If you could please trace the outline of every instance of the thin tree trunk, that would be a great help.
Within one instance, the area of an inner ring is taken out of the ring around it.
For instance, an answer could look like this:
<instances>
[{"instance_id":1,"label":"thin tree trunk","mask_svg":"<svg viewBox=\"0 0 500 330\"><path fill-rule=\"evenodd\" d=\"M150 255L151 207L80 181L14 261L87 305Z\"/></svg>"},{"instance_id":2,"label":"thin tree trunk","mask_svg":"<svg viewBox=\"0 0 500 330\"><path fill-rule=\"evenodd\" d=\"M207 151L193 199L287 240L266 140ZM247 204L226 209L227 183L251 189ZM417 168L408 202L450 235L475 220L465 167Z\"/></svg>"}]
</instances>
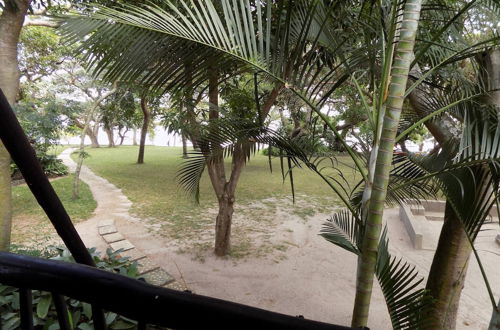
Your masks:
<instances>
[{"instance_id":1,"label":"thin tree trunk","mask_svg":"<svg viewBox=\"0 0 500 330\"><path fill-rule=\"evenodd\" d=\"M0 87L11 105L15 103L19 88L19 72L17 59L18 55L17 49L20 34L28 8L29 0L18 0L5 3L0 19ZM10 245L12 218L12 203L11 188L10 165L10 155L0 141L0 250L4 251L8 250Z\"/></svg>"},{"instance_id":2,"label":"thin tree trunk","mask_svg":"<svg viewBox=\"0 0 500 330\"><path fill-rule=\"evenodd\" d=\"M73 184L72 198L75 199L79 198L79 185L80 181L79 178L84 158L85 138L86 132L89 128L90 123L93 117L96 110L102 102L109 96L116 92L117 88L117 84L115 83L112 89L103 95L93 103L92 107L88 111L85 117L85 123L81 133L80 140L79 155L74 175Z\"/></svg>"},{"instance_id":3,"label":"thin tree trunk","mask_svg":"<svg viewBox=\"0 0 500 330\"><path fill-rule=\"evenodd\" d=\"M141 109L143 113L143 123L141 131L141 135L140 142L138 158L137 163L139 164L143 164L144 162L144 157L145 147L146 137L149 125L150 119L150 113L149 109L147 105L147 100L145 96L144 95L141 99Z\"/></svg>"},{"instance_id":4,"label":"thin tree trunk","mask_svg":"<svg viewBox=\"0 0 500 330\"><path fill-rule=\"evenodd\" d=\"M182 141L182 150L183 158L187 158L187 139L184 134L181 135Z\"/></svg>"},{"instance_id":5,"label":"thin tree trunk","mask_svg":"<svg viewBox=\"0 0 500 330\"><path fill-rule=\"evenodd\" d=\"M408 0L405 5L401 27L400 39L397 44L391 72L392 79L390 85L386 108L377 157L372 192L369 204L358 270L355 300L352 323L352 327L366 327L367 325L376 264L379 241L382 228L382 217L385 204L389 174L391 167L393 150L399 121L404 100L404 94L414 47L421 7L421 0Z\"/></svg>"},{"instance_id":6,"label":"thin tree trunk","mask_svg":"<svg viewBox=\"0 0 500 330\"><path fill-rule=\"evenodd\" d=\"M435 329L455 329L458 309L460 299L468 266L468 262L472 249L464 230L461 222L451 205L447 202L446 207L444 221L438 244L429 274L426 287L430 292L436 301L430 313L432 319L436 320L436 325Z\"/></svg>"}]
</instances>

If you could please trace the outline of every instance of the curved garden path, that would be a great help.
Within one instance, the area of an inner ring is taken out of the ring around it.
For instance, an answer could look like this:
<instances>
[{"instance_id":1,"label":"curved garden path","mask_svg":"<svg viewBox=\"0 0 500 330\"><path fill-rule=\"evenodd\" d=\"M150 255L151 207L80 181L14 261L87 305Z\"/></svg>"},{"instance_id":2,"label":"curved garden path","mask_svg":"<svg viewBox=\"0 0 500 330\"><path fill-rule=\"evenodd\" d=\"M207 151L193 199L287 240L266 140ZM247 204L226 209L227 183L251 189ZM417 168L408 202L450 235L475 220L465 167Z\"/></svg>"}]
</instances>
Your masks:
<instances>
[{"instance_id":1,"label":"curved garden path","mask_svg":"<svg viewBox=\"0 0 500 330\"><path fill-rule=\"evenodd\" d=\"M153 260L131 242L126 237L119 229L122 222L131 223L141 232L145 231L139 219L132 217L129 213L129 209L132 204L128 198L123 194L121 190L107 180L95 174L87 167L83 165L80 175L81 180L87 183L97 203L97 207L92 218L82 223L75 225L87 247L95 247L101 251L110 248L114 251L121 250L120 255L127 257L134 261L137 261L140 274L148 282L156 285L174 287L173 283L175 279L163 269ZM69 147L58 156L73 173L76 168L76 164L70 156L75 149Z\"/></svg>"}]
</instances>

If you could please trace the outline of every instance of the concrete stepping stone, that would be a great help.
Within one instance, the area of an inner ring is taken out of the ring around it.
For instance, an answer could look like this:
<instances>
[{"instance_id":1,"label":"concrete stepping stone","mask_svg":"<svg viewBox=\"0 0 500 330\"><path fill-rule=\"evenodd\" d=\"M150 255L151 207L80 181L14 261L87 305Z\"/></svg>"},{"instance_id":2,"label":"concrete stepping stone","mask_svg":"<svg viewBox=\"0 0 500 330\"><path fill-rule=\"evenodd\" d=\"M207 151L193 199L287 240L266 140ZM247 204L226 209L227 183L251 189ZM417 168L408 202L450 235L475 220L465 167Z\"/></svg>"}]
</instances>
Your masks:
<instances>
[{"instance_id":1,"label":"concrete stepping stone","mask_svg":"<svg viewBox=\"0 0 500 330\"><path fill-rule=\"evenodd\" d=\"M125 239L117 242L115 242L110 244L110 247L115 251L122 249L120 250L126 251L132 249L136 248L135 247L131 242Z\"/></svg>"},{"instance_id":2,"label":"concrete stepping stone","mask_svg":"<svg viewBox=\"0 0 500 330\"><path fill-rule=\"evenodd\" d=\"M136 261L138 262L144 258L146 258L146 255L141 251L135 248L135 249L128 250L126 251L120 252L120 256L130 258L130 261Z\"/></svg>"},{"instance_id":3,"label":"concrete stepping stone","mask_svg":"<svg viewBox=\"0 0 500 330\"><path fill-rule=\"evenodd\" d=\"M147 273L142 276L146 281L147 283L158 286L162 286L166 285L175 281L175 279L169 274L165 271L160 268L153 271Z\"/></svg>"},{"instance_id":4,"label":"concrete stepping stone","mask_svg":"<svg viewBox=\"0 0 500 330\"><path fill-rule=\"evenodd\" d=\"M113 225L108 225L106 226L100 227L98 228L100 236L101 235L105 235L107 234L116 233L117 231L116 227Z\"/></svg>"},{"instance_id":5,"label":"concrete stepping stone","mask_svg":"<svg viewBox=\"0 0 500 330\"><path fill-rule=\"evenodd\" d=\"M140 275L142 275L155 270L159 268L159 266L149 258L145 258L139 261L138 262L138 270Z\"/></svg>"},{"instance_id":6,"label":"concrete stepping stone","mask_svg":"<svg viewBox=\"0 0 500 330\"><path fill-rule=\"evenodd\" d=\"M105 235L102 236L107 243L112 243L124 240L125 238L124 236L117 232L118 233L114 233Z\"/></svg>"},{"instance_id":7,"label":"concrete stepping stone","mask_svg":"<svg viewBox=\"0 0 500 330\"><path fill-rule=\"evenodd\" d=\"M99 221L98 226L99 227L104 227L114 225L114 220L110 219L105 219L107 220L103 220Z\"/></svg>"}]
</instances>

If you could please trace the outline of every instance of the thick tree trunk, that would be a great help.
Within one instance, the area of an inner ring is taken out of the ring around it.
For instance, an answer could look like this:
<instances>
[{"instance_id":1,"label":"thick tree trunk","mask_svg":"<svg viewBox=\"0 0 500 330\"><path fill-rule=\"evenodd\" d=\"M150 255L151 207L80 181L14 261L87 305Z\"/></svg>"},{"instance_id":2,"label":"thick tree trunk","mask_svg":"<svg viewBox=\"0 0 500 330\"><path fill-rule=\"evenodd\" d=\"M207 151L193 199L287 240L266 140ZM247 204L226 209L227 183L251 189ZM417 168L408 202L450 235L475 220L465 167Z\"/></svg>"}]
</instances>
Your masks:
<instances>
[{"instance_id":1,"label":"thick tree trunk","mask_svg":"<svg viewBox=\"0 0 500 330\"><path fill-rule=\"evenodd\" d=\"M143 113L143 125L142 125L140 141L138 157L137 163L139 164L143 164L144 162L144 157L146 138L150 120L150 112L148 107L146 98L143 96L141 99L141 109Z\"/></svg>"},{"instance_id":2,"label":"thick tree trunk","mask_svg":"<svg viewBox=\"0 0 500 330\"><path fill-rule=\"evenodd\" d=\"M435 329L455 329L458 309L460 299L468 266L468 262L472 249L463 228L460 220L455 212L449 203L446 204L444 223L427 281L426 289L429 290L436 302L430 313L432 318L436 321Z\"/></svg>"},{"instance_id":3,"label":"thick tree trunk","mask_svg":"<svg viewBox=\"0 0 500 330\"><path fill-rule=\"evenodd\" d=\"M86 132L87 136L89 136L89 137L91 141L91 147L94 148L99 148L100 146L98 140L98 133L99 125L96 124L95 126L91 128L89 127Z\"/></svg>"},{"instance_id":4,"label":"thick tree trunk","mask_svg":"<svg viewBox=\"0 0 500 330\"><path fill-rule=\"evenodd\" d=\"M108 147L113 148L111 147L115 147L114 139L114 135L113 130L112 128L108 128L104 127L104 129L107 135L108 139Z\"/></svg>"},{"instance_id":5,"label":"thick tree trunk","mask_svg":"<svg viewBox=\"0 0 500 330\"><path fill-rule=\"evenodd\" d=\"M467 262L470 256L471 250L470 244L463 231L462 226L449 201L447 201L446 206L445 222L441 231L440 238L429 274L427 284L428 291L436 300L435 306L431 313L437 323L437 329L455 329L456 319L457 314L467 268ZM500 94L494 91L500 87L500 52L496 50L482 54L477 57L480 64L481 76L490 92L483 102L500 107ZM453 120L448 115L444 114L424 123L441 147L450 140L456 138L457 134L454 130ZM421 116L425 116L425 106L426 93L417 87L409 96L410 102L414 110ZM415 72L419 78L420 72Z\"/></svg>"},{"instance_id":6,"label":"thick tree trunk","mask_svg":"<svg viewBox=\"0 0 500 330\"><path fill-rule=\"evenodd\" d=\"M20 34L29 5L30 0L19 0L15 1L7 1L4 6L0 19L0 86L8 101L12 105L16 102L19 86L19 72L17 58L18 56L17 49ZM11 233L12 213L11 180L10 175L10 156L0 141L0 250L5 251L9 249Z\"/></svg>"}]
</instances>

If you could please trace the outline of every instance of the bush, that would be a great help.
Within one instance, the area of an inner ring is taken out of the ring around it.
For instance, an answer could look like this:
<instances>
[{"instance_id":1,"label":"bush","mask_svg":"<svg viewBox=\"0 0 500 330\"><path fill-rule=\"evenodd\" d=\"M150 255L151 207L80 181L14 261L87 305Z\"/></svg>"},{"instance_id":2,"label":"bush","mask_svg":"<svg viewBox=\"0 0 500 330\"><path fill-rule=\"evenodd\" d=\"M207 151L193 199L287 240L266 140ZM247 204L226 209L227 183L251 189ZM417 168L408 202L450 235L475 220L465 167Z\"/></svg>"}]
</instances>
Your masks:
<instances>
[{"instance_id":1,"label":"bush","mask_svg":"<svg viewBox=\"0 0 500 330\"><path fill-rule=\"evenodd\" d=\"M55 330L59 329L56 312L52 300L52 295L47 292L33 290L33 312L35 329L40 329ZM20 326L19 307L19 293L17 288L0 285L0 310L2 329L5 330L18 329ZM129 262L129 258L121 257L117 254L121 251L113 252L109 249L106 251L106 255L103 259L94 248L89 250L98 268L117 273L137 279L139 275L136 262ZM73 329L93 329L91 317L92 313L90 305L73 299L66 298L69 314L70 321ZM14 252L27 255L44 257L49 259L58 260L69 262L75 262L68 250L64 248L50 247L46 249L42 250L27 248L20 246L13 246L11 250ZM136 328L136 322L123 317L111 312L105 312L107 326L111 329L131 329Z\"/></svg>"},{"instance_id":2,"label":"bush","mask_svg":"<svg viewBox=\"0 0 500 330\"><path fill-rule=\"evenodd\" d=\"M262 149L262 154L266 156L269 156L269 150L271 150L271 156L278 157L280 156L280 149L275 147L270 147Z\"/></svg>"},{"instance_id":3,"label":"bush","mask_svg":"<svg viewBox=\"0 0 500 330\"><path fill-rule=\"evenodd\" d=\"M69 173L68 168L63 162L54 155L47 154L46 152L37 152L37 157L46 175L50 177L55 177L67 175ZM11 177L14 179L22 179L22 175L19 169L16 164L12 162L11 165Z\"/></svg>"}]
</instances>

